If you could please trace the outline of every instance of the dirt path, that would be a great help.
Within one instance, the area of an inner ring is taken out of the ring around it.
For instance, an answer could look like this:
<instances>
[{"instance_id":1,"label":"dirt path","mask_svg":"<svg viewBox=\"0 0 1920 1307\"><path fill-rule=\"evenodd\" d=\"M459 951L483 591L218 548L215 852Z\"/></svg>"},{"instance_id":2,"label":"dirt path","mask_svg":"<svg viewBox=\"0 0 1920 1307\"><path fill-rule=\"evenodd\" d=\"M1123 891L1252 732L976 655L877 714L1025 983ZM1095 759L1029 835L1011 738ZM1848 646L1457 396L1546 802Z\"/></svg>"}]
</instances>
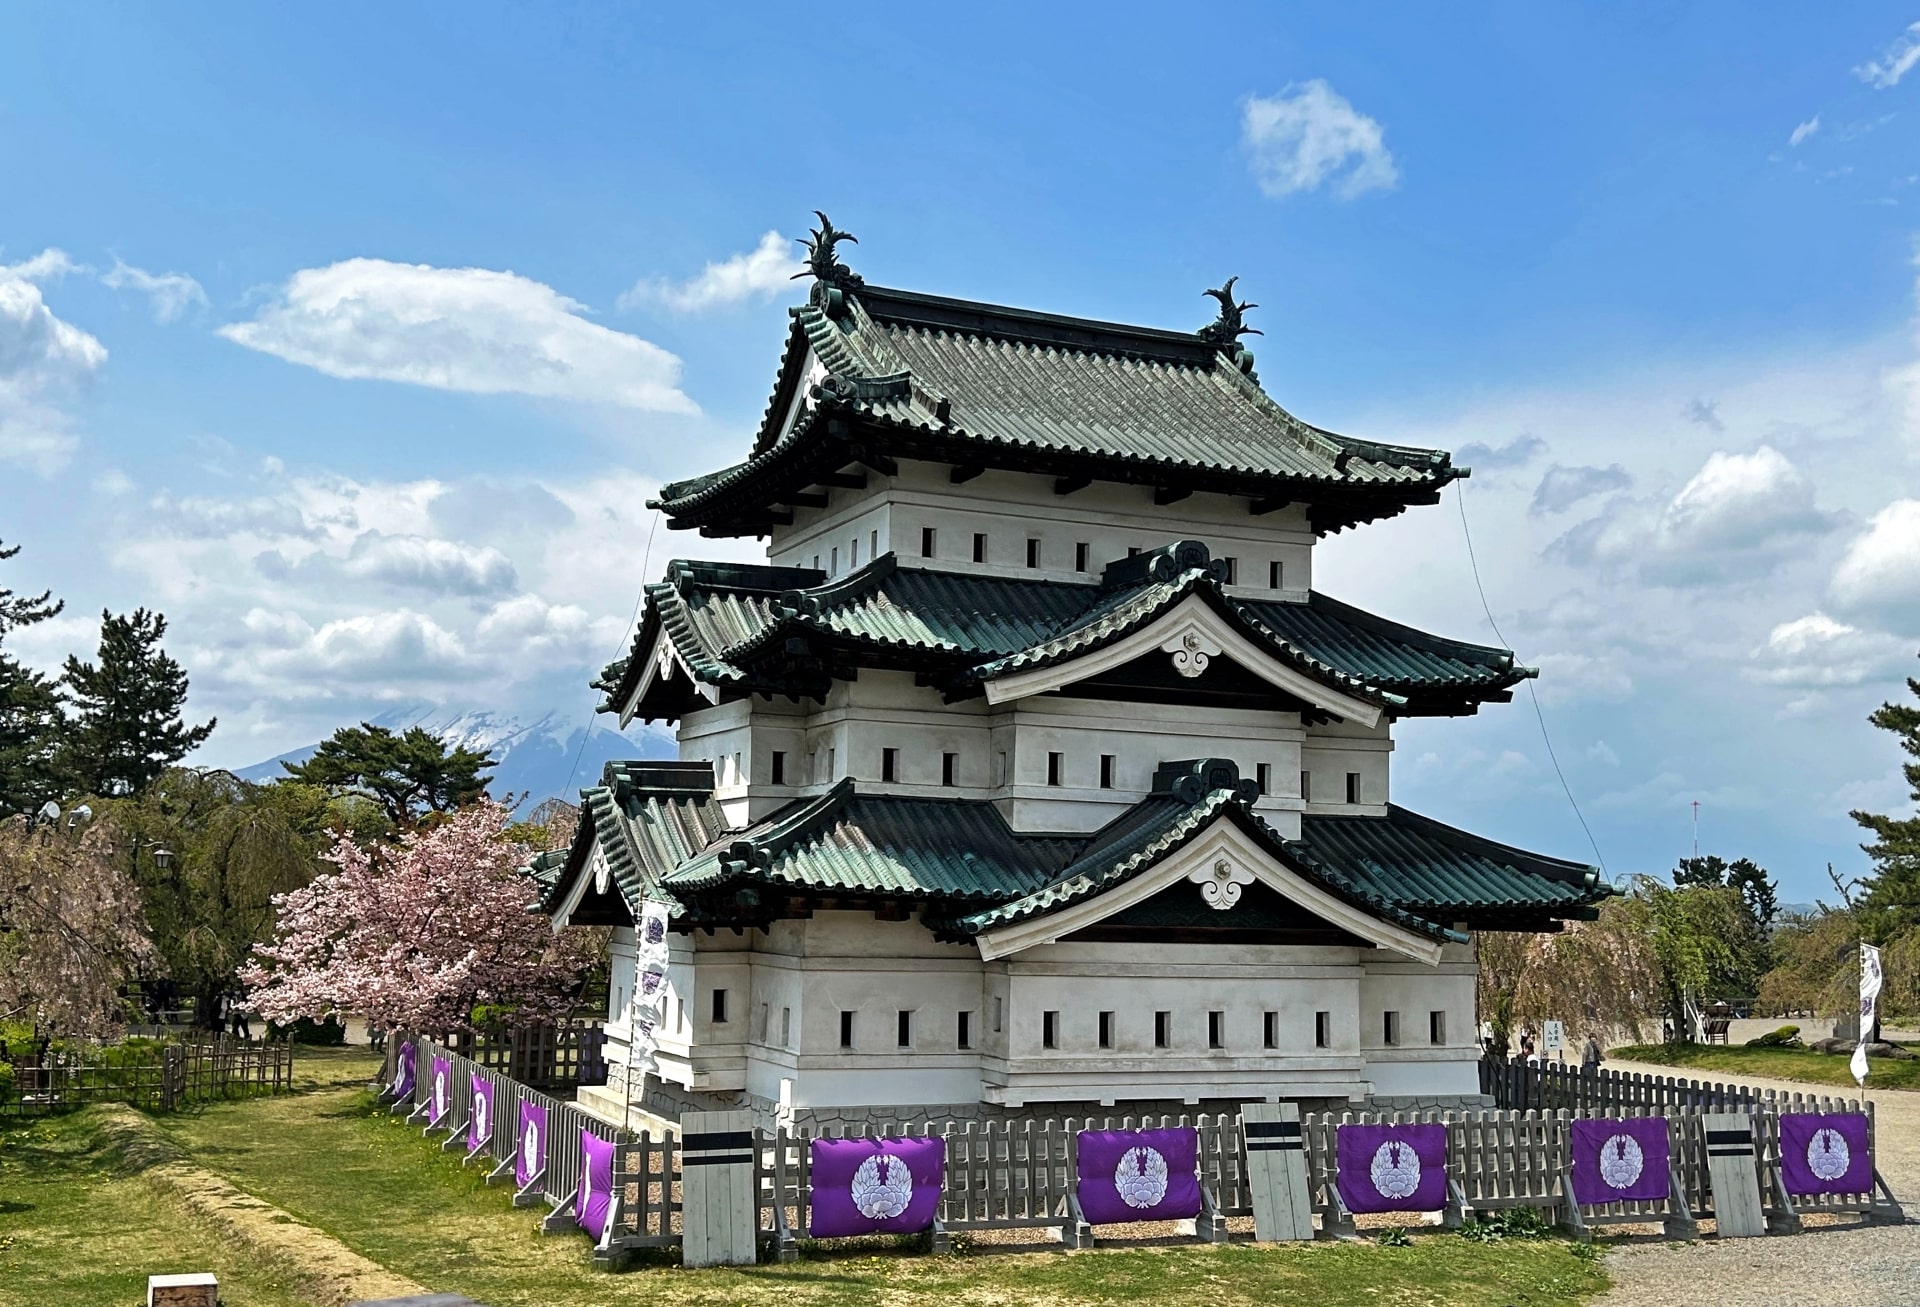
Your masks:
<instances>
[{"instance_id":1,"label":"dirt path","mask_svg":"<svg viewBox=\"0 0 1920 1307\"><path fill-rule=\"evenodd\" d=\"M1920 1130L1920 1091L1868 1090L1875 1107L1877 1166L1909 1215L1907 1225L1814 1229L1798 1236L1680 1245L1653 1244L1619 1249L1609 1256L1606 1268L1617 1284L1598 1301L1598 1307L1873 1307L1912 1304L1920 1294ZM1846 1090L1743 1076L1740 1083L1786 1091L1850 1096ZM1611 1069L1650 1074L1674 1074L1674 1069L1619 1061Z\"/></svg>"},{"instance_id":2,"label":"dirt path","mask_svg":"<svg viewBox=\"0 0 1920 1307\"><path fill-rule=\"evenodd\" d=\"M323 1307L337 1307L354 1301L424 1294L425 1288L364 1258L324 1232L303 1223L282 1210L244 1192L217 1175L191 1164L138 1114L124 1107L102 1109L102 1126L130 1167L227 1233L236 1244L281 1265L301 1283L310 1301Z\"/></svg>"}]
</instances>

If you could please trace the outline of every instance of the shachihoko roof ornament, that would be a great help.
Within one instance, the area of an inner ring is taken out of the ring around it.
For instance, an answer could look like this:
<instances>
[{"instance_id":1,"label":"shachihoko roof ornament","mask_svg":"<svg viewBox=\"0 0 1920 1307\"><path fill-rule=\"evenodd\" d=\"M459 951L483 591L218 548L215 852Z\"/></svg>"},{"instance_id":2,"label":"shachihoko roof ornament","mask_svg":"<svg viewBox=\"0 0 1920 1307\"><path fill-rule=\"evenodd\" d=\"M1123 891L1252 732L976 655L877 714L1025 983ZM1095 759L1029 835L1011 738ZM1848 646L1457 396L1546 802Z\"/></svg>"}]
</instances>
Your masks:
<instances>
[{"instance_id":1,"label":"shachihoko roof ornament","mask_svg":"<svg viewBox=\"0 0 1920 1307\"><path fill-rule=\"evenodd\" d=\"M808 251L806 269L793 275L792 280L811 275L815 283L809 294L809 302L827 311L830 316L838 316L836 310L844 301L844 297L835 298L833 292L864 286L864 279L838 260L836 248L841 241L858 243L858 238L848 231L835 228L823 211L815 210L821 225L806 238L796 238Z\"/></svg>"},{"instance_id":2,"label":"shachihoko roof ornament","mask_svg":"<svg viewBox=\"0 0 1920 1307\"><path fill-rule=\"evenodd\" d=\"M1219 316L1214 321L1195 332L1201 339L1223 350L1232 351L1237 344L1239 337L1246 334L1265 334L1259 329L1244 325L1244 311L1260 306L1250 301L1235 302L1233 291L1238 276L1228 278L1222 287L1205 290L1203 294L1217 300L1221 306Z\"/></svg>"}]
</instances>

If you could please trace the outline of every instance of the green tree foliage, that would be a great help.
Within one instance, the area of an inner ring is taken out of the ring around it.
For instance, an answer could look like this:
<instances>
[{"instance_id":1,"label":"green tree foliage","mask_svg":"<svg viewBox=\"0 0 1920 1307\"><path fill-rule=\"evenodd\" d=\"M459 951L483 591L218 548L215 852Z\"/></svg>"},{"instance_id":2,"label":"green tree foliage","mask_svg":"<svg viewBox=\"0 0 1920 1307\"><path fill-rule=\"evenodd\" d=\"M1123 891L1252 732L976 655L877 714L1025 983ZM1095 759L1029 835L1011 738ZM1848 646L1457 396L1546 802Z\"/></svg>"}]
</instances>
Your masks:
<instances>
[{"instance_id":1,"label":"green tree foliage","mask_svg":"<svg viewBox=\"0 0 1920 1307\"><path fill-rule=\"evenodd\" d=\"M76 791L108 798L139 794L165 770L203 743L214 729L215 720L190 728L182 718L189 683L185 670L159 646L168 626L164 615L140 608L126 617L103 611L97 664L70 655L65 664L64 682L75 709L60 755L62 768Z\"/></svg>"},{"instance_id":2,"label":"green tree foliage","mask_svg":"<svg viewBox=\"0 0 1920 1307\"><path fill-rule=\"evenodd\" d=\"M169 768L138 796L113 803L109 819L129 835L118 851L139 888L158 955L160 973L193 998L201 1022L213 1021L222 995L238 991L236 972L255 944L271 938L275 921L274 896L305 886L322 868L320 853L333 842L328 830L351 829L356 805L297 782L254 785L223 771Z\"/></svg>"},{"instance_id":3,"label":"green tree foliage","mask_svg":"<svg viewBox=\"0 0 1920 1307\"><path fill-rule=\"evenodd\" d=\"M1823 906L1811 914L1789 916L1778 925L1771 939L1773 966L1762 978L1758 994L1763 1007L1777 1013L1812 1012L1824 1015L1849 1010L1857 1001L1859 924L1853 912L1847 908L1830 909Z\"/></svg>"},{"instance_id":4,"label":"green tree foliage","mask_svg":"<svg viewBox=\"0 0 1920 1307\"><path fill-rule=\"evenodd\" d=\"M1763 932L1771 929L1778 912L1777 889L1769 874L1748 858L1739 858L1730 863L1717 856L1707 855L1680 860L1672 876L1676 888L1699 887L1723 887L1738 890L1755 921Z\"/></svg>"},{"instance_id":5,"label":"green tree foliage","mask_svg":"<svg viewBox=\"0 0 1920 1307\"><path fill-rule=\"evenodd\" d=\"M61 791L55 756L62 719L62 697L57 683L27 667L3 649L9 632L47 620L61 612L65 604L44 591L35 597L0 586L0 817L36 811L48 801L58 801ZM0 547L0 561L9 560L20 552L17 545L11 549Z\"/></svg>"},{"instance_id":6,"label":"green tree foliage","mask_svg":"<svg viewBox=\"0 0 1920 1307\"><path fill-rule=\"evenodd\" d=\"M1862 847L1873 863L1873 872L1865 883L1865 892L1858 904L1861 923L1870 941L1892 946L1898 937L1920 929L1920 811L1906 818L1855 811L1850 816L1875 837ZM1920 706L1885 703L1869 717L1871 724L1896 736L1901 749L1912 759L1901 768L1913 802L1920 806ZM1909 678L1906 684L1915 698L1920 701L1920 680Z\"/></svg>"},{"instance_id":7,"label":"green tree foliage","mask_svg":"<svg viewBox=\"0 0 1920 1307\"><path fill-rule=\"evenodd\" d=\"M409 828L428 813L445 814L487 797L487 773L494 766L488 754L463 747L448 748L443 740L418 726L399 734L364 721L359 727L341 727L303 764L282 763L290 778L338 794L361 794L377 802L394 828Z\"/></svg>"}]
</instances>

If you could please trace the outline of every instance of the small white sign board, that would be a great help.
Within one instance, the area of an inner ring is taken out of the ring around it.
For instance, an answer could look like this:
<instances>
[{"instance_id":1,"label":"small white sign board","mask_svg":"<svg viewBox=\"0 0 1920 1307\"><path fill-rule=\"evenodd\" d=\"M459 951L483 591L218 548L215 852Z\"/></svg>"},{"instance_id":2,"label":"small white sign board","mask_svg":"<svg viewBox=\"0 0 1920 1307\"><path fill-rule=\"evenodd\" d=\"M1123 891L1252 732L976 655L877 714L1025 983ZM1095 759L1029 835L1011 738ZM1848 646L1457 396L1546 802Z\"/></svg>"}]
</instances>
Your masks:
<instances>
[{"instance_id":1,"label":"small white sign board","mask_svg":"<svg viewBox=\"0 0 1920 1307\"><path fill-rule=\"evenodd\" d=\"M1542 1052L1546 1054L1560 1053L1565 1047L1565 1033L1563 1020L1550 1019L1543 1022Z\"/></svg>"}]
</instances>

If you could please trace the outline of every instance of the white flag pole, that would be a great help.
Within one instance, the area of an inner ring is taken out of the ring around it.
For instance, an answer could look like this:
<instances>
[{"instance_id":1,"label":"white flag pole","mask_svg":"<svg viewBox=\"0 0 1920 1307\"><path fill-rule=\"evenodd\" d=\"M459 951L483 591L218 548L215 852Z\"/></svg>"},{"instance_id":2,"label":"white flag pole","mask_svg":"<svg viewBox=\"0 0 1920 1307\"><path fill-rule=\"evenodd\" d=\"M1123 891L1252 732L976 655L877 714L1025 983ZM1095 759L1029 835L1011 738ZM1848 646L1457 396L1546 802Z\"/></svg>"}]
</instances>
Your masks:
<instances>
[{"instance_id":1,"label":"white flag pole","mask_svg":"<svg viewBox=\"0 0 1920 1307\"><path fill-rule=\"evenodd\" d=\"M1859 1026L1856 1045L1850 1064L1850 1069L1858 1084L1863 1087L1869 1071L1867 1045L1872 1036L1876 1021L1877 997L1882 987L1883 975L1880 954L1877 947L1862 942L1859 1012Z\"/></svg>"}]
</instances>

